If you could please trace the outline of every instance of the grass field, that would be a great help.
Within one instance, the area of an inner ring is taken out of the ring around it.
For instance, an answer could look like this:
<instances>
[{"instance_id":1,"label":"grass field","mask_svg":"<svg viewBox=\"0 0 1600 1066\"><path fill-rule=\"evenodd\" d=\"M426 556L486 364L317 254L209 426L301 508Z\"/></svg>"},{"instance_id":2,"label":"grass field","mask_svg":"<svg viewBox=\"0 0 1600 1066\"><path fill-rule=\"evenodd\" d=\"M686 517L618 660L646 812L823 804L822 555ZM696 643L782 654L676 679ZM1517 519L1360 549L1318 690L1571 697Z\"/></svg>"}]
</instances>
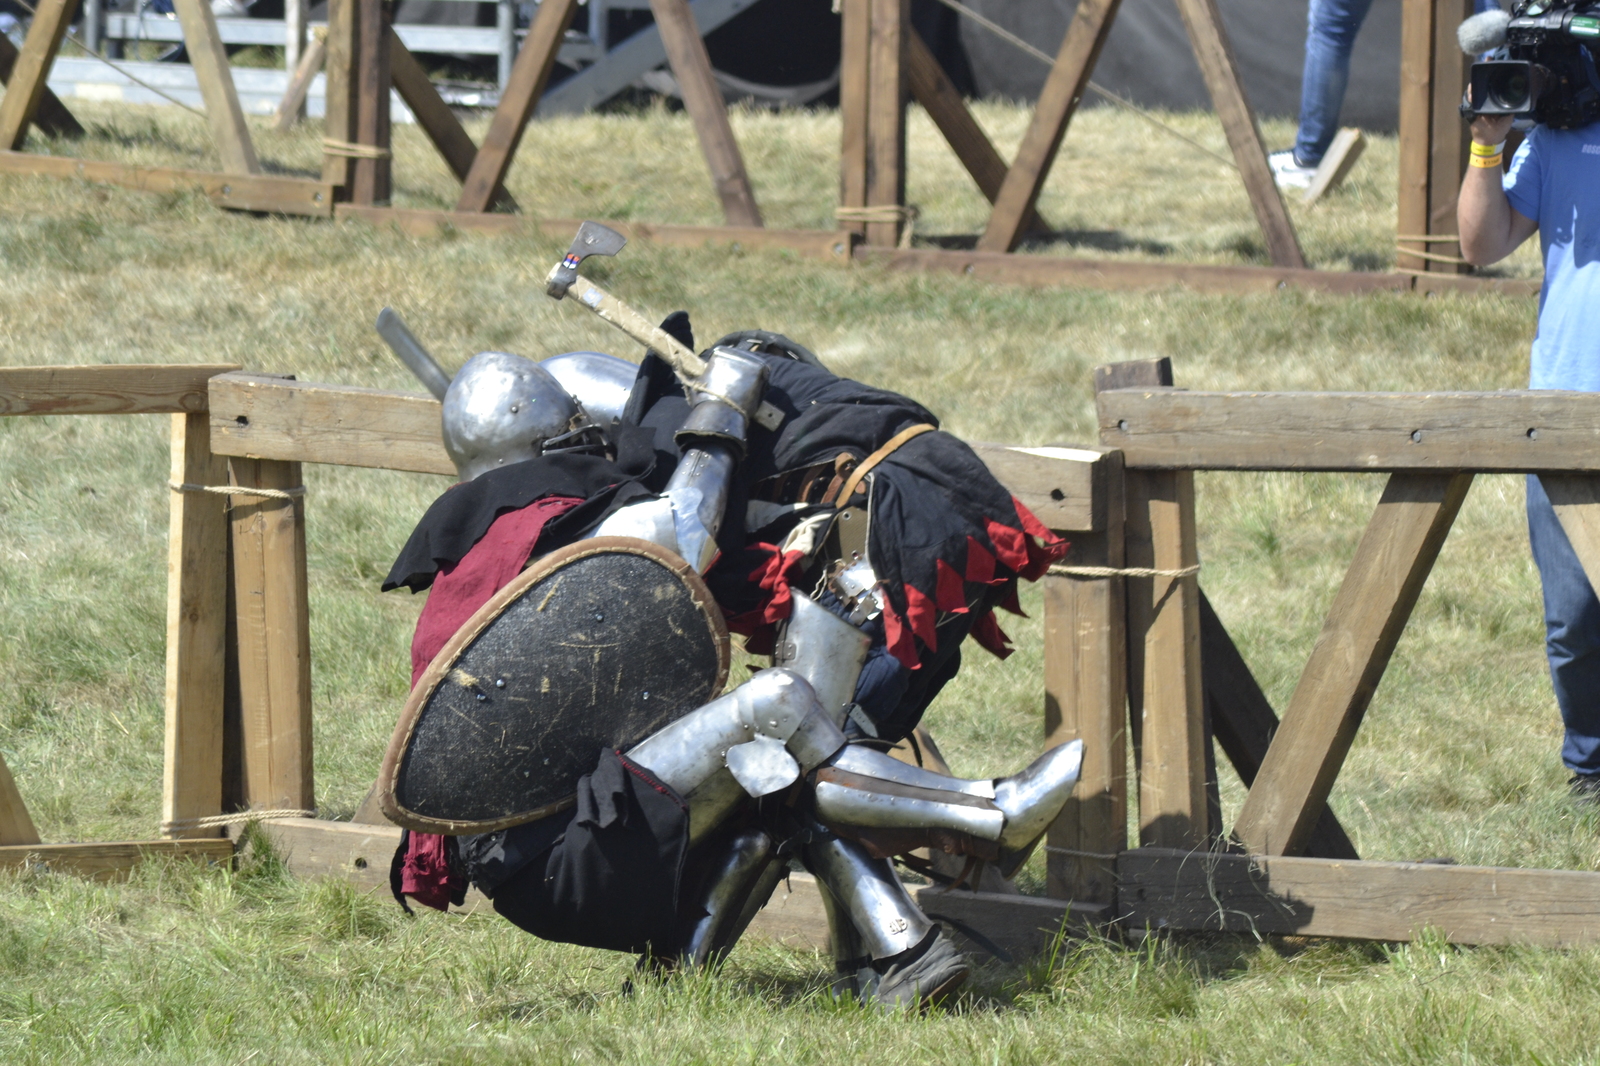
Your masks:
<instances>
[{"instance_id":1,"label":"grass field","mask_svg":"<svg viewBox=\"0 0 1600 1066\"><path fill-rule=\"evenodd\" d=\"M385 900L287 879L260 849L234 873L158 865L115 887L38 874L0 881L0 1057L6 1061L679 1062L891 1060L953 1062L1600 1062L1600 951L1456 950L1429 939L1394 947L1215 938L1066 945L1052 965L983 969L951 1008L925 1018L871 1019L825 998L826 959L755 944L742 945L723 974L619 993L630 959L533 941L491 916L405 918ZM916 396L964 437L1031 444L1094 440L1090 367L1119 359L1172 356L1180 384L1199 388L1488 389L1523 386L1535 307L1529 298L1269 295L1243 298L1023 290L757 255L634 246L593 271L617 292L655 312L689 308L703 341L736 328L781 329L816 350L836 371ZM536 238L408 238L372 227L224 215L199 199L0 176L0 364L232 361L309 380L415 389L369 325L391 304L449 367L488 347L535 356L593 346L635 356L592 318L543 297L538 282L562 249ZM0 747L48 841L151 836L159 816L166 514L166 422L155 417L0 419ZM1517 479L1485 476L1476 483L1372 707L1331 802L1365 857L1600 869L1600 817L1567 801ZM443 478L308 467L318 810L347 818L367 788L405 690L408 637L421 600L376 591L379 578ZM1275 704L1285 703L1382 483L1376 477L1211 474L1199 479L1202 582ZM1040 206L1059 238L1031 254L1260 262L1260 239L1232 174L1137 121L1097 109L1080 116ZM662 108L532 126L509 184L529 213L709 223L716 211L687 120ZM928 717L956 771L976 775L1014 770L1038 748L1041 722L1037 620L1007 621L1022 650L1003 665L977 651ZM838 130L834 115L738 113L734 118L769 225L829 226ZM1395 143L1377 137L1349 186L1312 211L1290 206L1315 265L1378 270L1393 261ZM84 105L91 141L32 147L105 158L205 166L204 127L189 115ZM984 205L919 112L913 120L911 188L924 237L975 232ZM452 181L412 128L397 131L397 204L448 207ZM314 169L319 130L259 136L263 156L288 173ZM978 114L1008 154L1027 121L1019 108L983 104ZM1166 118L1220 149L1214 118L1179 114ZM1242 792L1224 772L1224 807L1231 818ZM1505 272L1537 272L1526 249Z\"/></svg>"}]
</instances>

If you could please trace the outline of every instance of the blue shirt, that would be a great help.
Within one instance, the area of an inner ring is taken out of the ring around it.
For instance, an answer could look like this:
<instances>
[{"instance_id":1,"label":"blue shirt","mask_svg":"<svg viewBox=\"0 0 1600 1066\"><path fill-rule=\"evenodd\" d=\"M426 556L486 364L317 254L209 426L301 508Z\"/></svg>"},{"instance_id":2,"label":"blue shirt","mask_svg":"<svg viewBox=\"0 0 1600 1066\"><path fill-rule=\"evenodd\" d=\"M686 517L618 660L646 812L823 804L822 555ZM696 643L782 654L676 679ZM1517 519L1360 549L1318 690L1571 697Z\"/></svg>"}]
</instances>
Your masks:
<instances>
[{"instance_id":1,"label":"blue shirt","mask_svg":"<svg viewBox=\"0 0 1600 1066\"><path fill-rule=\"evenodd\" d=\"M1544 270L1537 333L1532 346L1530 388L1600 391L1600 122L1575 130L1557 130L1534 126L1517 152L1503 184L1512 208L1538 223Z\"/></svg>"}]
</instances>

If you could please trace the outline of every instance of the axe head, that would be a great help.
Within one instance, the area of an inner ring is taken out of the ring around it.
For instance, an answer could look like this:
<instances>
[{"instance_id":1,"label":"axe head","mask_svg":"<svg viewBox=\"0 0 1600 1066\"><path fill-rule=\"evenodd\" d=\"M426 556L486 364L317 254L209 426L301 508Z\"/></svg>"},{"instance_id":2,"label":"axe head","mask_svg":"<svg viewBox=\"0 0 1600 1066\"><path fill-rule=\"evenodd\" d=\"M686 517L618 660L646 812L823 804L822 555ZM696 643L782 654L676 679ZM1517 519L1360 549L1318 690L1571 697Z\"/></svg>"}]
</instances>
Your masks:
<instances>
[{"instance_id":1,"label":"axe head","mask_svg":"<svg viewBox=\"0 0 1600 1066\"><path fill-rule=\"evenodd\" d=\"M581 225L563 261L552 271L547 279L547 294L556 299L562 299L577 277L577 268L584 259L592 255L614 256L626 245L626 237L597 222L585 221Z\"/></svg>"}]
</instances>

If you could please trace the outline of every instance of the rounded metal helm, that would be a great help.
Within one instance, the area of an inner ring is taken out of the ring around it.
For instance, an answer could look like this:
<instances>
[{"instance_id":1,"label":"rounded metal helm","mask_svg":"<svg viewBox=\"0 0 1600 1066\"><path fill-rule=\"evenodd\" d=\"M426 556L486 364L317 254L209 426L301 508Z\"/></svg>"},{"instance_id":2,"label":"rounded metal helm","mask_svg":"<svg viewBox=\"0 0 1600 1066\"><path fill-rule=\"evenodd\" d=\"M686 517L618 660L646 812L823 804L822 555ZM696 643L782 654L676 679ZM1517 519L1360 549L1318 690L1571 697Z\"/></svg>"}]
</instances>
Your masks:
<instances>
[{"instance_id":1,"label":"rounded metal helm","mask_svg":"<svg viewBox=\"0 0 1600 1066\"><path fill-rule=\"evenodd\" d=\"M617 356L591 351L578 351L560 354L541 361L539 365L551 373L566 391L574 397L594 424L607 429L620 421L639 370L638 366Z\"/></svg>"},{"instance_id":2,"label":"rounded metal helm","mask_svg":"<svg viewBox=\"0 0 1600 1066\"><path fill-rule=\"evenodd\" d=\"M452 379L442 404L442 433L444 446L455 464L462 481L468 481L489 470L540 456L545 440L570 432L581 419L581 408L550 372L528 359L507 353L490 351L475 354Z\"/></svg>"}]
</instances>

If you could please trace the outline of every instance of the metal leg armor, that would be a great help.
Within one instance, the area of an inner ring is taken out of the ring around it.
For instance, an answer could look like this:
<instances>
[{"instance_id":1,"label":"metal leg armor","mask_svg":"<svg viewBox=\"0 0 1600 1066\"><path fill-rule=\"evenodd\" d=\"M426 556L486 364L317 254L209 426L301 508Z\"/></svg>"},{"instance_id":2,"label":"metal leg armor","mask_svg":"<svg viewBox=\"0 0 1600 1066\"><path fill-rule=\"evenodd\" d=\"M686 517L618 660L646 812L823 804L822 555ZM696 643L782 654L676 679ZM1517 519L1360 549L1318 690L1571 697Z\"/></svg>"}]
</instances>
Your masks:
<instances>
[{"instance_id":1,"label":"metal leg armor","mask_svg":"<svg viewBox=\"0 0 1600 1066\"><path fill-rule=\"evenodd\" d=\"M730 844L721 864L712 877L701 902L706 914L695 923L685 942L681 957L686 964L700 968L721 960L732 947L760 906L764 904L783 872L783 863L774 861L775 846L771 836L758 828L738 834ZM770 880L765 894L759 891L760 883ZM747 902L758 897L760 901L753 909ZM767 877L770 868L776 868L776 876Z\"/></svg>"}]
</instances>

